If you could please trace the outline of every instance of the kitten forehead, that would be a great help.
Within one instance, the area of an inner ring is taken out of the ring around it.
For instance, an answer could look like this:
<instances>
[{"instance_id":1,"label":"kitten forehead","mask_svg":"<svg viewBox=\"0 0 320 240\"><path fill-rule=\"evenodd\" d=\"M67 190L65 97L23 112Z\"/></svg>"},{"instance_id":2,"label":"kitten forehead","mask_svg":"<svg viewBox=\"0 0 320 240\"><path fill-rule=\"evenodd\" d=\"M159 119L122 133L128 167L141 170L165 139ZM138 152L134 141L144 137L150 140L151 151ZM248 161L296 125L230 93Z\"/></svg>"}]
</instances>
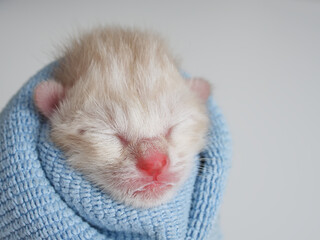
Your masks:
<instances>
[{"instance_id":1,"label":"kitten forehead","mask_svg":"<svg viewBox=\"0 0 320 240\"><path fill-rule=\"evenodd\" d=\"M100 86L101 91L111 93L123 93L124 90L130 91L134 89L141 91L152 90L153 88L159 90L164 89L166 85L171 85L174 83L169 78L180 76L176 68L176 64L169 52L165 43L158 35L147 32L121 29L98 29L92 34L83 35L81 38L74 41L71 46L66 48L64 52L64 56L60 65L55 72L55 78L64 85L73 86L75 83L84 84L87 89L93 88L95 84Z\"/></svg>"}]
</instances>

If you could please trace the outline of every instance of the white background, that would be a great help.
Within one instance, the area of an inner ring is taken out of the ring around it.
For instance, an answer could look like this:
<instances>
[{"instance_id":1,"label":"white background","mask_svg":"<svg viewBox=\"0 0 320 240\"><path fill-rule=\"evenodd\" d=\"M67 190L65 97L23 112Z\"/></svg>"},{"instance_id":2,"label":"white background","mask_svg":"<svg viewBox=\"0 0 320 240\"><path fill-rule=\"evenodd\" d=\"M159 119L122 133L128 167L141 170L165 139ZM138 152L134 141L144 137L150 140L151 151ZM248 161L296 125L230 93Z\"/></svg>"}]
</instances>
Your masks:
<instances>
[{"instance_id":1,"label":"white background","mask_svg":"<svg viewBox=\"0 0 320 240\"><path fill-rule=\"evenodd\" d=\"M232 239L249 240L291 239L320 239L320 195L319 191L320 175L319 141L320 137L320 1L313 0L285 0L243 1L238 0L212 1L77 1L32 1L0 1L0 109L4 106L9 99L30 76L54 59L54 49L76 31L100 24L116 24L150 28L162 33L168 40L174 51L181 58L183 68L193 75L203 76L211 80L214 86L214 95L222 109L229 123L233 137L234 148L233 167L231 171L221 213L221 223L226 240Z\"/></svg>"}]
</instances>

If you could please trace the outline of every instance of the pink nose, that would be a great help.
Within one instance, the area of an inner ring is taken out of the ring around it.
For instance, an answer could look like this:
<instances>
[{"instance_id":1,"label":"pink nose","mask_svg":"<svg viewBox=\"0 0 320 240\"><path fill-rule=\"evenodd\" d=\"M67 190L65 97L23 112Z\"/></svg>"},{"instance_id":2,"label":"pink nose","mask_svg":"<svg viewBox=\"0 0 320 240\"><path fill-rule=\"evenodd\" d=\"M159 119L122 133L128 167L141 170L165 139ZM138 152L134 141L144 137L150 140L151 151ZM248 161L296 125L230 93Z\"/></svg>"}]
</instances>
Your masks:
<instances>
[{"instance_id":1,"label":"pink nose","mask_svg":"<svg viewBox=\"0 0 320 240\"><path fill-rule=\"evenodd\" d=\"M145 171L148 175L153 176L157 176L160 174L167 164L167 155L154 150L150 152L148 152L147 156L139 157L138 158L137 167L141 170Z\"/></svg>"}]
</instances>

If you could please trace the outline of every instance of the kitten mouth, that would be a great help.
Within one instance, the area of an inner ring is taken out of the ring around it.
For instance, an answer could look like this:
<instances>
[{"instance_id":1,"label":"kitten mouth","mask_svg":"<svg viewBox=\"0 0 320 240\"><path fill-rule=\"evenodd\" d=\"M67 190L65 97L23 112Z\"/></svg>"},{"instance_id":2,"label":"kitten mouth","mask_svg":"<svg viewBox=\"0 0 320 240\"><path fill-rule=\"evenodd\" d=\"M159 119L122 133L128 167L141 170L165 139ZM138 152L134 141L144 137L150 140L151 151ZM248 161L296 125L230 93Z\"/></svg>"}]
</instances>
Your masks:
<instances>
[{"instance_id":1,"label":"kitten mouth","mask_svg":"<svg viewBox=\"0 0 320 240\"><path fill-rule=\"evenodd\" d=\"M159 189L165 188L170 186L174 186L174 184L172 183L159 182L155 181L156 182L147 183L146 185L142 186L135 191L136 192L140 192L148 190Z\"/></svg>"},{"instance_id":2,"label":"kitten mouth","mask_svg":"<svg viewBox=\"0 0 320 240\"><path fill-rule=\"evenodd\" d=\"M146 184L140 187L134 191L132 195L135 197L135 196L142 195L146 195L146 194L150 197L154 196L155 197L161 195L170 190L174 187L175 184L173 183L161 182L157 181L153 181L151 182Z\"/></svg>"},{"instance_id":3,"label":"kitten mouth","mask_svg":"<svg viewBox=\"0 0 320 240\"><path fill-rule=\"evenodd\" d=\"M173 196L178 187L180 183L180 176L176 173L167 173L160 174L156 179L151 176L140 175L137 179L130 179L127 184L123 185L123 190L126 189L124 192L127 198L128 202L134 206L139 207L145 208L154 207L166 202Z\"/></svg>"}]
</instances>

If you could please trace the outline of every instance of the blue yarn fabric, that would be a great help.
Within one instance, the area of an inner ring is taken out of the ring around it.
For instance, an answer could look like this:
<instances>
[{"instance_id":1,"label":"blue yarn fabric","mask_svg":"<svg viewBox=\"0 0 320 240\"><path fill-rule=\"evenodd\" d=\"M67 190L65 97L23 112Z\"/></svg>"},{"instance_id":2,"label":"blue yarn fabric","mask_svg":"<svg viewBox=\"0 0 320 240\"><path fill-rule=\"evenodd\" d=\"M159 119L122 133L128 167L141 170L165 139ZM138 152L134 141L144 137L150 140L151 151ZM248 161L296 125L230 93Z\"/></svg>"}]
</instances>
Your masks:
<instances>
[{"instance_id":1,"label":"blue yarn fabric","mask_svg":"<svg viewBox=\"0 0 320 240\"><path fill-rule=\"evenodd\" d=\"M50 64L31 78L11 100L0 115L0 141L1 145L0 166L0 239L119 239L206 239L210 234L219 240L221 236L218 226L218 214L227 174L230 164L230 137L223 117L218 107L211 96L207 104L211 122L206 148L194 160L195 167L190 177L171 201L158 207L149 209L135 209L114 201L106 194L95 187L79 173L67 165L63 153L50 141L49 134L50 127L48 121L41 116L35 107L33 101L33 90L37 84L50 78L54 64Z\"/></svg>"}]
</instances>

